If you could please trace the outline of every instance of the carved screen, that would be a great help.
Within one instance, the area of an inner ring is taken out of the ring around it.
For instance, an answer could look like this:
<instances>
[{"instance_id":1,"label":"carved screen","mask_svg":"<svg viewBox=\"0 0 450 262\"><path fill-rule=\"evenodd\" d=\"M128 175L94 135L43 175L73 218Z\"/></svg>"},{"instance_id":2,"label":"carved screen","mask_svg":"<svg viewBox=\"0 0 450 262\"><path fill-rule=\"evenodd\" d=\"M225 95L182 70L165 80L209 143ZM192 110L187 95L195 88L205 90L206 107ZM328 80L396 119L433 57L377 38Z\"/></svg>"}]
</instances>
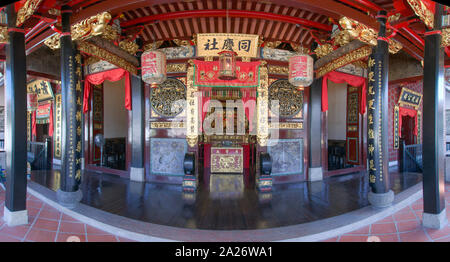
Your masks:
<instances>
[{"instance_id":1,"label":"carved screen","mask_svg":"<svg viewBox=\"0 0 450 262\"><path fill-rule=\"evenodd\" d=\"M270 109L271 113L277 115L281 118L287 118L302 117L303 101L303 91L300 91L287 80L278 80L269 85L269 97ZM272 101L279 101L278 106ZM275 113L279 111L279 114Z\"/></svg>"},{"instance_id":2,"label":"carved screen","mask_svg":"<svg viewBox=\"0 0 450 262\"><path fill-rule=\"evenodd\" d=\"M184 175L183 162L185 154L187 151L187 144L185 139L156 138L152 138L150 141L150 159L151 173L159 175Z\"/></svg>"},{"instance_id":3,"label":"carved screen","mask_svg":"<svg viewBox=\"0 0 450 262\"><path fill-rule=\"evenodd\" d=\"M303 156L303 139L279 139L276 144L270 145L273 143L269 142L268 151L272 159L272 175L282 175L303 174L303 167L304 163Z\"/></svg>"},{"instance_id":4,"label":"carved screen","mask_svg":"<svg viewBox=\"0 0 450 262\"><path fill-rule=\"evenodd\" d=\"M152 88L150 92L150 96L151 106L155 113L162 117L174 117L178 115L183 111L185 107L186 95L186 88L184 84L179 80L174 78L169 78L161 84L156 88Z\"/></svg>"}]
</instances>

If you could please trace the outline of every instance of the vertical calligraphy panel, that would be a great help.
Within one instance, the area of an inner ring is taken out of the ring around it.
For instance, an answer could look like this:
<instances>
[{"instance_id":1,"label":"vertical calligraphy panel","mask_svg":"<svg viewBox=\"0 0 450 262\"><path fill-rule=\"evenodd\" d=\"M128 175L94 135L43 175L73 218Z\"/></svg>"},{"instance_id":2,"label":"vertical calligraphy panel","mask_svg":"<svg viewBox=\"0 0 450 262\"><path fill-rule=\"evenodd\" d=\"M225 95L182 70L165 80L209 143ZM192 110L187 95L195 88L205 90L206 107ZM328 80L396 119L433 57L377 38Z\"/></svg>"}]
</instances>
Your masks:
<instances>
[{"instance_id":1,"label":"vertical calligraphy panel","mask_svg":"<svg viewBox=\"0 0 450 262\"><path fill-rule=\"evenodd\" d=\"M257 105L256 103L257 109L257 141L260 146L266 146L269 137L268 118L268 72L265 63L261 63L260 68L261 77L260 84L257 89Z\"/></svg>"},{"instance_id":2,"label":"vertical calligraphy panel","mask_svg":"<svg viewBox=\"0 0 450 262\"><path fill-rule=\"evenodd\" d=\"M199 121L198 112L198 107L197 88L193 85L194 75L194 66L190 65L187 72L187 87L186 100L187 104L186 109L186 137L189 147L193 147L197 144L198 140Z\"/></svg>"},{"instance_id":3,"label":"vertical calligraphy panel","mask_svg":"<svg viewBox=\"0 0 450 262\"><path fill-rule=\"evenodd\" d=\"M55 116L54 143L54 158L60 160L61 160L61 149L62 151L61 145L62 125L62 95L58 93L55 97Z\"/></svg>"}]
</instances>

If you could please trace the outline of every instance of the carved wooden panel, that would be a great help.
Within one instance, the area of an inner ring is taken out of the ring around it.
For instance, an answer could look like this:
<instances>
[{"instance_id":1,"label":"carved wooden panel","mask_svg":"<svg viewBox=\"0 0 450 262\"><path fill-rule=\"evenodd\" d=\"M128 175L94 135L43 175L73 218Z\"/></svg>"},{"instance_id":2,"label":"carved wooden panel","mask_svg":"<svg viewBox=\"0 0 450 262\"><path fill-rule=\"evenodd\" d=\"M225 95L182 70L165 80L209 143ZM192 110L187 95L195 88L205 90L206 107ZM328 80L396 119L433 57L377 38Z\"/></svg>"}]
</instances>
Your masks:
<instances>
[{"instance_id":1,"label":"carved wooden panel","mask_svg":"<svg viewBox=\"0 0 450 262\"><path fill-rule=\"evenodd\" d=\"M303 101L303 91L300 91L287 80L278 80L269 85L269 98L270 110L272 114L277 115L281 118L287 118L302 117ZM278 101L278 105L274 102L274 101ZM279 114L275 113L279 111Z\"/></svg>"}]
</instances>

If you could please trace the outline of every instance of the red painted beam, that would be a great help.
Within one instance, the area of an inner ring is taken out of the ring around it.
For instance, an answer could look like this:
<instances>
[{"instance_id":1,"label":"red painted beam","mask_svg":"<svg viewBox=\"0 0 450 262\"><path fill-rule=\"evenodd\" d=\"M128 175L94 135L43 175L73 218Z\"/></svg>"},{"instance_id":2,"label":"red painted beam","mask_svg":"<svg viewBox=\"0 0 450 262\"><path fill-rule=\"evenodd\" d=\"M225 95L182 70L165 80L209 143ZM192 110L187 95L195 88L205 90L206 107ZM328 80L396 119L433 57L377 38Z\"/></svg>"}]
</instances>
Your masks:
<instances>
[{"instance_id":1,"label":"red painted beam","mask_svg":"<svg viewBox=\"0 0 450 262\"><path fill-rule=\"evenodd\" d=\"M385 10L371 1L367 0L354 0L357 2L363 5L364 6L368 7L378 12L379 11Z\"/></svg>"},{"instance_id":2,"label":"red painted beam","mask_svg":"<svg viewBox=\"0 0 450 262\"><path fill-rule=\"evenodd\" d=\"M180 19L190 18L213 17L227 17L252 18L259 19L270 20L289 23L294 24L299 24L306 27L310 27L318 29L325 31L331 31L332 27L329 25L323 24L305 19L285 15L281 15L267 12L255 11L233 10L219 10L198 10L174 12L163 14L142 17L125 22L121 23L121 26L125 28L134 26L139 25L143 25L151 23L156 21L160 21Z\"/></svg>"},{"instance_id":3,"label":"red painted beam","mask_svg":"<svg viewBox=\"0 0 450 262\"><path fill-rule=\"evenodd\" d=\"M423 49L423 48L425 44L424 40L415 32L413 30L408 27L403 27L402 29L407 33L408 33L409 36L402 34L412 42L416 44L419 48ZM415 43L419 42L422 45L418 45ZM414 41L411 41L412 40Z\"/></svg>"},{"instance_id":4,"label":"red painted beam","mask_svg":"<svg viewBox=\"0 0 450 262\"><path fill-rule=\"evenodd\" d=\"M370 10L365 7L361 6L360 6L354 3L353 1L349 0L338 0L338 1L348 5L356 8L366 13Z\"/></svg>"}]
</instances>

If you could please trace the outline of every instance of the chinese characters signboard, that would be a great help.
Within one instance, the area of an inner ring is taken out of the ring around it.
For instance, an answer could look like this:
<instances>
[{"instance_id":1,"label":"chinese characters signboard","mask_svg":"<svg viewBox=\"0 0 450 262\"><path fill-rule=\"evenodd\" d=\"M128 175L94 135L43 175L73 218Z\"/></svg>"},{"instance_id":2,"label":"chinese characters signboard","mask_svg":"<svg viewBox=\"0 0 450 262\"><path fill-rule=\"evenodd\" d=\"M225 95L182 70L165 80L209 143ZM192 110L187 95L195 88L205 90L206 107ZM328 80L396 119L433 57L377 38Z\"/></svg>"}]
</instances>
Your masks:
<instances>
[{"instance_id":1,"label":"chinese characters signboard","mask_svg":"<svg viewBox=\"0 0 450 262\"><path fill-rule=\"evenodd\" d=\"M53 94L50 82L41 80L36 80L27 84L27 92L30 93L36 93L38 96L38 102L40 102L48 100L53 99Z\"/></svg>"},{"instance_id":2,"label":"chinese characters signboard","mask_svg":"<svg viewBox=\"0 0 450 262\"><path fill-rule=\"evenodd\" d=\"M387 138L386 129L387 121L385 121L384 117L388 117L386 113L382 111L387 109L387 93L384 62L383 63L384 53L376 53L369 56L368 64L369 68L368 81L368 95L367 114L368 112L367 123L368 133L367 140L368 152L367 150L368 165L369 183L373 190L383 190L385 176L388 172L386 162L388 156L387 151Z\"/></svg>"},{"instance_id":3,"label":"chinese characters signboard","mask_svg":"<svg viewBox=\"0 0 450 262\"><path fill-rule=\"evenodd\" d=\"M402 89L398 103L401 105L408 105L413 107L417 110L420 106L421 101L422 97L422 94L415 92L406 88L402 88Z\"/></svg>"},{"instance_id":4,"label":"chinese characters signboard","mask_svg":"<svg viewBox=\"0 0 450 262\"><path fill-rule=\"evenodd\" d=\"M258 35L243 34L209 33L204 34L197 34L197 52L198 56L202 56L209 57L218 56L218 53L222 51L227 51L227 50L236 52L238 57L257 57L258 51L259 39Z\"/></svg>"},{"instance_id":5,"label":"chinese characters signboard","mask_svg":"<svg viewBox=\"0 0 450 262\"><path fill-rule=\"evenodd\" d=\"M62 151L61 145L62 125L62 95L58 93L55 97L55 125L54 146L54 158L57 159L61 159L61 149Z\"/></svg>"},{"instance_id":6,"label":"chinese characters signboard","mask_svg":"<svg viewBox=\"0 0 450 262\"><path fill-rule=\"evenodd\" d=\"M394 149L399 149L399 108L400 107L396 106L394 108L394 136L393 140L394 144Z\"/></svg>"}]
</instances>

